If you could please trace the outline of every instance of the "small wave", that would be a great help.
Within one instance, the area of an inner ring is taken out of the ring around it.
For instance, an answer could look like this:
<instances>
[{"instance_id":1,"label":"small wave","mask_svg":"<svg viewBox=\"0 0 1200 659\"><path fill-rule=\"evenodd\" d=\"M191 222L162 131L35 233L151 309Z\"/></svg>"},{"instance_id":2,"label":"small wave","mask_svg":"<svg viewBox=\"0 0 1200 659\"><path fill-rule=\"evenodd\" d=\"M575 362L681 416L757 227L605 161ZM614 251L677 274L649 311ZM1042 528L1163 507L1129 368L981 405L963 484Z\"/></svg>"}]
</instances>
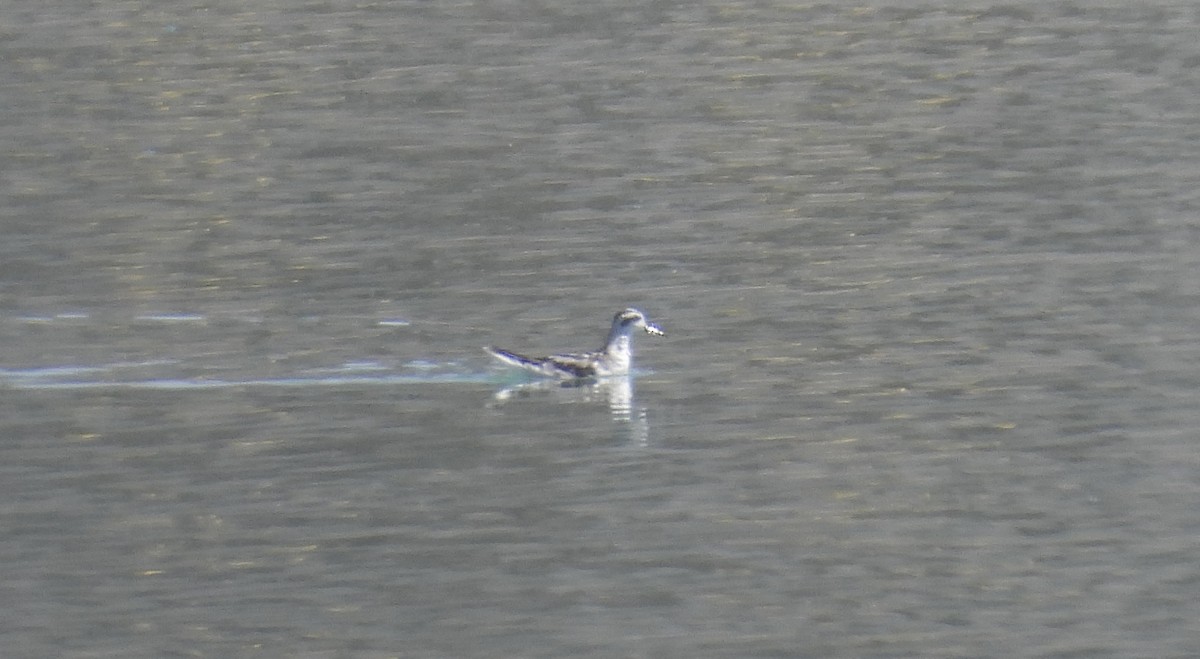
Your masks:
<instances>
[{"instance_id":1,"label":"small wave","mask_svg":"<svg viewBox=\"0 0 1200 659\"><path fill-rule=\"evenodd\" d=\"M496 383L496 375L491 372L474 372L447 365L439 369L410 369L400 373L376 361L349 362L337 367L307 370L293 375L268 378L220 378L159 376L161 370L146 378L129 378L131 369L177 364L167 361L95 366L59 366L22 369L0 369L0 384L16 389L39 390L108 389L189 390L247 387L289 387L388 386L404 384L455 383Z\"/></svg>"},{"instance_id":2,"label":"small wave","mask_svg":"<svg viewBox=\"0 0 1200 659\"><path fill-rule=\"evenodd\" d=\"M144 314L133 317L135 321L146 322L178 323L183 322L202 322L208 320L205 316L200 314L184 313L163 313L159 314Z\"/></svg>"}]
</instances>

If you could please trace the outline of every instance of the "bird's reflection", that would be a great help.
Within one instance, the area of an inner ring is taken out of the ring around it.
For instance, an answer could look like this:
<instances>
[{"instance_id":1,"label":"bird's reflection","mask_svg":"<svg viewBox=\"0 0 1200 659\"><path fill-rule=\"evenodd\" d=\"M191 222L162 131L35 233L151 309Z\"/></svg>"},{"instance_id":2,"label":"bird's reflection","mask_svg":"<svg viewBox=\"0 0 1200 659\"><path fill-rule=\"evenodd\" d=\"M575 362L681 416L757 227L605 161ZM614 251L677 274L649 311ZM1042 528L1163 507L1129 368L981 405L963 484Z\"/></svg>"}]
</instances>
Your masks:
<instances>
[{"instance_id":1,"label":"bird's reflection","mask_svg":"<svg viewBox=\"0 0 1200 659\"><path fill-rule=\"evenodd\" d=\"M613 421L628 428L631 440L643 445L648 442L649 428L646 408L635 407L635 399L633 377L627 375L586 380L541 380L507 386L497 391L493 396L495 403L501 405L518 398L537 395L552 396L560 402L586 404L606 401Z\"/></svg>"}]
</instances>

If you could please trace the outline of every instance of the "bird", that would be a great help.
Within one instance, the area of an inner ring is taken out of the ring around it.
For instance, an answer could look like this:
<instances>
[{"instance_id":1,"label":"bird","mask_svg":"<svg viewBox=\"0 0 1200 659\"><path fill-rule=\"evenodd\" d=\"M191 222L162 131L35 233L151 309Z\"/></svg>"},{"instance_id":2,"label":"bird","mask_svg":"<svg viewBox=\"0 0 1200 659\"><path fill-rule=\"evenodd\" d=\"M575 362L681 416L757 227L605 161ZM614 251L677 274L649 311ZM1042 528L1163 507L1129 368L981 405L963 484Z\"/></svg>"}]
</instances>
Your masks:
<instances>
[{"instance_id":1,"label":"bird","mask_svg":"<svg viewBox=\"0 0 1200 659\"><path fill-rule=\"evenodd\" d=\"M649 322L641 311L628 307L616 314L604 345L599 350L587 352L554 354L542 357L532 357L488 345L484 350L503 363L540 374L565 380L576 380L599 377L627 375L632 367L632 333L637 329L641 329L648 335L661 337L667 335L660 327Z\"/></svg>"}]
</instances>

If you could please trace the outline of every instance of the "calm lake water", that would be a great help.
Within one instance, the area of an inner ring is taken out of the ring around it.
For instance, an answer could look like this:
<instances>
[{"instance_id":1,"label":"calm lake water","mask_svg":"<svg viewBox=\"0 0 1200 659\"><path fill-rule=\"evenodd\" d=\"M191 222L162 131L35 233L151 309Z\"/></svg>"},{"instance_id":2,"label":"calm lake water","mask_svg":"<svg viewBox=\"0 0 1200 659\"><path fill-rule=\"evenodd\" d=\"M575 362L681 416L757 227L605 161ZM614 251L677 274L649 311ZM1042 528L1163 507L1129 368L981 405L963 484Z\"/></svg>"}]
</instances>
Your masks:
<instances>
[{"instance_id":1,"label":"calm lake water","mask_svg":"<svg viewBox=\"0 0 1200 659\"><path fill-rule=\"evenodd\" d=\"M1200 652L1200 340L1200 123L1200 8L1189 2L678 3L674 2L51 2L10 6L1 30L0 178L0 643L5 657L1186 657ZM535 352L596 348L616 311L634 305L669 332L639 339L636 378L586 387L524 386L479 350L486 343Z\"/></svg>"}]
</instances>

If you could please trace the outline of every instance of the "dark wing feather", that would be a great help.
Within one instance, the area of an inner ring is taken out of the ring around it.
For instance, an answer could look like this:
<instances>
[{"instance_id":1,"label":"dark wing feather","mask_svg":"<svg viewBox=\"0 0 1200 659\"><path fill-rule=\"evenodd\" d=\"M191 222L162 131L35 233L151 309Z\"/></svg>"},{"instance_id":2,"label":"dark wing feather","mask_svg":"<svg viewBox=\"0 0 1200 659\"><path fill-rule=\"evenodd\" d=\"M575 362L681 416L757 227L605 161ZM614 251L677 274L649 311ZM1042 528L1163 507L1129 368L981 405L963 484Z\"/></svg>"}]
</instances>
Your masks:
<instances>
[{"instance_id":1,"label":"dark wing feather","mask_svg":"<svg viewBox=\"0 0 1200 659\"><path fill-rule=\"evenodd\" d=\"M595 376L595 368L589 355L585 354L560 354L543 357L531 357L494 347L485 347L485 350L497 359L510 365L526 369L540 374L558 377L570 377L583 378Z\"/></svg>"},{"instance_id":2,"label":"dark wing feather","mask_svg":"<svg viewBox=\"0 0 1200 659\"><path fill-rule=\"evenodd\" d=\"M596 372L594 361L596 356L588 354L557 354L546 357L545 361L553 364L557 367L569 372L578 378L583 378L595 376Z\"/></svg>"}]
</instances>

